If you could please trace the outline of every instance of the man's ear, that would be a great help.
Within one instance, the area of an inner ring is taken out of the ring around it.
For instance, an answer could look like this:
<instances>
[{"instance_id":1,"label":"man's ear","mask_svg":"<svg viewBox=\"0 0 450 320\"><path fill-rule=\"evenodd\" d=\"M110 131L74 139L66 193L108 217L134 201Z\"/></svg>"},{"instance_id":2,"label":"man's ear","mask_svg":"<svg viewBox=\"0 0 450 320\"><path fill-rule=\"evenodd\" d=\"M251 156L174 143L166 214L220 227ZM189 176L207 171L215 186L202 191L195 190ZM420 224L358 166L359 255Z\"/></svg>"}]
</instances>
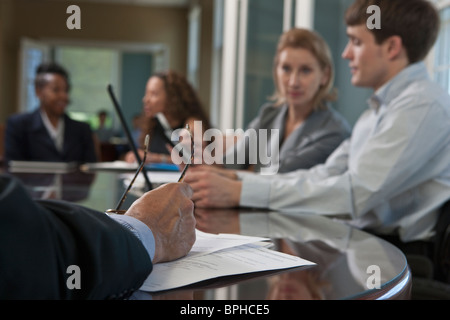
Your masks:
<instances>
[{"instance_id":1,"label":"man's ear","mask_svg":"<svg viewBox=\"0 0 450 320\"><path fill-rule=\"evenodd\" d=\"M403 46L403 42L400 36L392 36L385 40L385 46L387 54L389 59L394 60L398 58L402 55L406 53L404 48Z\"/></svg>"}]
</instances>

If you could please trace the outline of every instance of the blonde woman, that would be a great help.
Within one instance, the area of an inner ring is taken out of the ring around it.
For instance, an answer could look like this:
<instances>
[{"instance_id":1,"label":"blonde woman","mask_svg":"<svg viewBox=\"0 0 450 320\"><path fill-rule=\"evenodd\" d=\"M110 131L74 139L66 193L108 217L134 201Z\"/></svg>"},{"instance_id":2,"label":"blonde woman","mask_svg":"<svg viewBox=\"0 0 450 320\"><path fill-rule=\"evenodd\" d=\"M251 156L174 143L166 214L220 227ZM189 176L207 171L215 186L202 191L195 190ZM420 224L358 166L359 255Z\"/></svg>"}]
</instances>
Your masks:
<instances>
[{"instance_id":1,"label":"blonde woman","mask_svg":"<svg viewBox=\"0 0 450 320\"><path fill-rule=\"evenodd\" d=\"M345 119L329 105L337 97L333 88L334 72L333 63L329 47L320 35L310 30L294 28L282 34L279 40L273 66L273 75L275 86L275 92L270 103L263 105L258 116L249 125L247 131L254 130L258 136L258 146L260 129L266 129L268 135L267 146L272 144L271 138L278 138L279 152L278 172L286 172L300 169L309 168L319 163L323 163L341 142L347 138L351 132L350 127ZM225 162L225 167L235 169L245 169L258 172L265 166L259 156L255 155L254 147L249 146L251 139L241 139L232 150L228 150L227 158L231 160L229 152L234 153L234 163ZM238 157L245 153L245 164L237 164ZM278 129L278 136L271 137L271 129Z\"/></svg>"}]
</instances>

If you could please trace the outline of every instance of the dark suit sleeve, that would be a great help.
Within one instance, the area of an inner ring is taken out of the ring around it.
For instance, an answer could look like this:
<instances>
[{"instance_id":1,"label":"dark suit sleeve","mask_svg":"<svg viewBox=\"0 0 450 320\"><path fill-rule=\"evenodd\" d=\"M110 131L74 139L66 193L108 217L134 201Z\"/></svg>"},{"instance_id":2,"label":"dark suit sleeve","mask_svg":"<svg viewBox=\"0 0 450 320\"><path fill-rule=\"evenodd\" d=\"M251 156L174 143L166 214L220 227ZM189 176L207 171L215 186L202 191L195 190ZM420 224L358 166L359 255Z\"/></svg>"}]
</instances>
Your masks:
<instances>
[{"instance_id":1,"label":"dark suit sleeve","mask_svg":"<svg viewBox=\"0 0 450 320\"><path fill-rule=\"evenodd\" d=\"M65 146L64 153L65 161L75 161L83 163L90 162L96 162L97 160L96 149L94 139L94 134L89 125L80 121L74 120L65 115Z\"/></svg>"},{"instance_id":2,"label":"dark suit sleeve","mask_svg":"<svg viewBox=\"0 0 450 320\"><path fill-rule=\"evenodd\" d=\"M34 202L17 180L1 174L0 179L0 300L5 299L90 299L123 298L139 288L153 268L150 258L142 243L131 232L105 214L72 204L59 201L50 201ZM79 275L80 289L72 288L76 282L75 275ZM72 271L69 266L79 267L79 273Z\"/></svg>"},{"instance_id":3,"label":"dark suit sleeve","mask_svg":"<svg viewBox=\"0 0 450 320\"><path fill-rule=\"evenodd\" d=\"M11 116L7 121L5 135L5 159L8 161L13 159L16 160L26 160L27 157L25 153L26 146L26 142L22 130L25 126L20 121L21 118L17 116Z\"/></svg>"}]
</instances>

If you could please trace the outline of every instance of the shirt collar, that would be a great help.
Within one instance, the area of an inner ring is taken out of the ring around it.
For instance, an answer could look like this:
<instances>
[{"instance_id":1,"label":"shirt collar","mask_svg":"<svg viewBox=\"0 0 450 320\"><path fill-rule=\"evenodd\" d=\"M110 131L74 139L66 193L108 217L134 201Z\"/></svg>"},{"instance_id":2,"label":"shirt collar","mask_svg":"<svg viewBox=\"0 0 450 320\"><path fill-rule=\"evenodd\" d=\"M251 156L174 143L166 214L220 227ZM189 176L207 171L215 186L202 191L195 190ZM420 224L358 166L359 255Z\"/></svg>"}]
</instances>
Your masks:
<instances>
[{"instance_id":1,"label":"shirt collar","mask_svg":"<svg viewBox=\"0 0 450 320\"><path fill-rule=\"evenodd\" d=\"M392 79L386 83L381 87L369 98L368 103L370 107L376 111L383 105L387 105L402 91L411 83L428 76L427 70L424 62L419 62L410 65L404 69L399 73Z\"/></svg>"},{"instance_id":2,"label":"shirt collar","mask_svg":"<svg viewBox=\"0 0 450 320\"><path fill-rule=\"evenodd\" d=\"M55 143L57 149L61 151L62 149L63 144L64 122L64 117L60 117L56 128L52 125L45 111L41 109L40 113L43 123L47 130L50 136Z\"/></svg>"}]
</instances>

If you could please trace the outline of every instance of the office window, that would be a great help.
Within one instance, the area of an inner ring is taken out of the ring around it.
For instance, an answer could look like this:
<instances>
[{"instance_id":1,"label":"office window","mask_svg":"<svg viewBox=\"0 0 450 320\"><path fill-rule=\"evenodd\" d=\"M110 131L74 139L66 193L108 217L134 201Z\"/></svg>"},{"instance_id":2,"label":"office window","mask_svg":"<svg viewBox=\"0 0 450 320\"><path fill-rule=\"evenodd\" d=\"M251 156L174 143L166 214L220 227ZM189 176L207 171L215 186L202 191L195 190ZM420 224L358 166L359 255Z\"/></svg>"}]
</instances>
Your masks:
<instances>
[{"instance_id":1,"label":"office window","mask_svg":"<svg viewBox=\"0 0 450 320\"><path fill-rule=\"evenodd\" d=\"M111 101L106 89L108 84L112 84L118 99L122 106L125 118L131 126L133 115L142 111L142 97L148 77L155 71L168 69L169 51L165 45L156 43L131 43L113 42L93 43L89 41L83 42L46 39L39 41L24 38L21 42L20 85L19 98L20 112L29 112L38 107L39 103L34 91L34 81L36 68L41 62L55 61L65 67L69 72L72 85L70 96L71 101L66 112L74 119L87 122L95 129L98 125L97 112L102 109L109 111L110 117L109 124L117 130L121 128Z\"/></svg>"},{"instance_id":2,"label":"office window","mask_svg":"<svg viewBox=\"0 0 450 320\"><path fill-rule=\"evenodd\" d=\"M450 6L448 5L440 10L441 22L441 28L438 39L435 46L434 53L435 51L434 58L433 73L435 81L437 82L445 89L450 93Z\"/></svg>"},{"instance_id":3,"label":"office window","mask_svg":"<svg viewBox=\"0 0 450 320\"><path fill-rule=\"evenodd\" d=\"M294 26L312 28L315 0L226 0L215 0L215 25L214 32L216 36L214 44L213 63L213 82L211 100L211 114L213 122L222 130L234 128L245 128L252 119L256 117L262 104L273 94L274 88L272 76L272 65L278 39L283 31ZM222 32L221 37L217 36L217 32Z\"/></svg>"},{"instance_id":4,"label":"office window","mask_svg":"<svg viewBox=\"0 0 450 320\"><path fill-rule=\"evenodd\" d=\"M210 118L214 127L219 127L220 123L220 116L221 94L222 83L221 68L223 61L223 46L224 8L224 0L214 0L213 25L213 39L211 75L211 84L210 107Z\"/></svg>"},{"instance_id":5,"label":"office window","mask_svg":"<svg viewBox=\"0 0 450 320\"><path fill-rule=\"evenodd\" d=\"M221 51L219 68L217 64L213 64L213 74L221 73L220 81L214 80L221 85L213 92L212 101L216 102L212 106L213 121L220 118L218 125L222 130L234 128L244 128L257 114L261 105L273 92L273 85L271 77L272 60L277 40L283 29L283 21L285 13L285 1L261 0L239 0L223 1L215 0L215 8L222 7L220 19L222 23L220 28L216 27L215 32L223 30L219 47L215 44L214 56L218 57L216 48ZM289 19L292 19L292 15L289 11ZM215 20L219 18L216 13Z\"/></svg>"},{"instance_id":6,"label":"office window","mask_svg":"<svg viewBox=\"0 0 450 320\"><path fill-rule=\"evenodd\" d=\"M26 79L25 78L26 84L26 94L27 98L25 102L25 110L32 110L38 106L39 102L35 94L34 79L35 75L35 71L39 65L44 59L44 55L42 51L35 48L31 48L26 51L26 58L29 62L26 67L25 71Z\"/></svg>"},{"instance_id":7,"label":"office window","mask_svg":"<svg viewBox=\"0 0 450 320\"><path fill-rule=\"evenodd\" d=\"M67 110L71 117L78 120L90 123L93 128L98 127L97 116L98 111L103 110L110 110L111 115L115 115L110 100L107 94L106 88L108 83L116 84L118 77L119 54L116 50L64 46L56 47L56 61L67 69L70 75L71 87L70 98L71 102Z\"/></svg>"},{"instance_id":8,"label":"office window","mask_svg":"<svg viewBox=\"0 0 450 320\"><path fill-rule=\"evenodd\" d=\"M201 7L197 5L192 8L189 13L189 36L187 64L187 76L188 80L194 88L198 88L199 77L200 59L200 46L201 24Z\"/></svg>"},{"instance_id":9,"label":"office window","mask_svg":"<svg viewBox=\"0 0 450 320\"><path fill-rule=\"evenodd\" d=\"M36 69L42 62L49 60L50 56L50 49L48 46L25 38L21 40L21 47L20 80L19 101L20 107L20 111L25 112L33 111L40 104L35 94L34 82Z\"/></svg>"},{"instance_id":10,"label":"office window","mask_svg":"<svg viewBox=\"0 0 450 320\"><path fill-rule=\"evenodd\" d=\"M280 35L283 31L283 11L284 7L283 2L268 0L250 0L248 4L248 10L249 12L247 22L246 60L245 69L245 85L243 115L243 127L246 127L248 124L258 113L262 104L268 101L268 97L272 95L274 91L274 86L272 72L273 59L275 54L278 40Z\"/></svg>"}]
</instances>

